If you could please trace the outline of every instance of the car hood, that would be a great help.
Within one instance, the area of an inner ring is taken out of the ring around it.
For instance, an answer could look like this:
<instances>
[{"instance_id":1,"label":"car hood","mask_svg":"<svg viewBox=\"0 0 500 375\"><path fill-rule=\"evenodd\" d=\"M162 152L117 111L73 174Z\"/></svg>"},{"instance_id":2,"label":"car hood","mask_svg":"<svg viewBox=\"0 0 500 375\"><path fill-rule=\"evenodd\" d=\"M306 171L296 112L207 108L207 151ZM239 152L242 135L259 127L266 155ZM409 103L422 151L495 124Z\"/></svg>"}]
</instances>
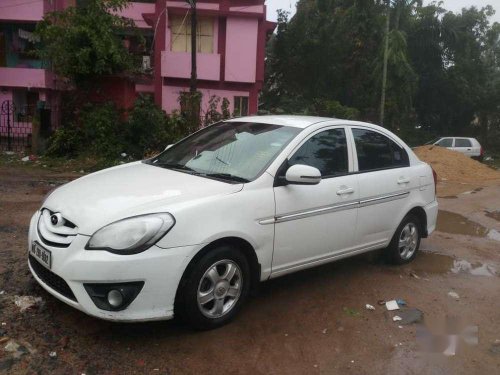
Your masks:
<instances>
[{"instance_id":1,"label":"car hood","mask_svg":"<svg viewBox=\"0 0 500 375\"><path fill-rule=\"evenodd\" d=\"M80 234L91 235L100 228L110 223L127 217L154 212L169 212L168 208L174 205L187 202L194 203L198 200L218 195L234 194L242 189L243 184L233 184L154 166L140 162L136 162L107 169L85 176L57 188L46 200L42 206L54 212L60 212L62 216L76 225Z\"/></svg>"}]
</instances>

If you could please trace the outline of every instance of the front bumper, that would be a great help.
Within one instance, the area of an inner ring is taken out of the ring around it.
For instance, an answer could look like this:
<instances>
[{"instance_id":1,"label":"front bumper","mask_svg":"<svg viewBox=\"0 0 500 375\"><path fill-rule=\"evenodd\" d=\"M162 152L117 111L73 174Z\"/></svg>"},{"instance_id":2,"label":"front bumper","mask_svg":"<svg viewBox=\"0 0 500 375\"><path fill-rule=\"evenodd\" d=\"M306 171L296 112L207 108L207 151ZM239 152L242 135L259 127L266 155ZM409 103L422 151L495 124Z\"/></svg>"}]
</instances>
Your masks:
<instances>
[{"instance_id":1,"label":"front bumper","mask_svg":"<svg viewBox=\"0 0 500 375\"><path fill-rule=\"evenodd\" d=\"M92 316L103 319L118 321L143 321L169 319L173 317L175 295L182 275L190 260L202 245L196 245L165 249L154 246L144 252L133 255L119 255L110 253L106 251L93 251L84 249L89 237L84 235L77 235L71 244L65 248L49 246L38 236L37 226L39 211L31 218L28 247L35 241L51 252L52 263L50 271L66 282L74 297L74 301L70 294L58 291L43 280L47 274L42 275L30 263L37 260L31 259L28 263L31 272L39 284L46 290L60 300ZM91 283L121 283L133 281L144 281L144 285L141 291L128 307L121 311L107 311L98 308L84 288L84 284Z\"/></svg>"}]
</instances>

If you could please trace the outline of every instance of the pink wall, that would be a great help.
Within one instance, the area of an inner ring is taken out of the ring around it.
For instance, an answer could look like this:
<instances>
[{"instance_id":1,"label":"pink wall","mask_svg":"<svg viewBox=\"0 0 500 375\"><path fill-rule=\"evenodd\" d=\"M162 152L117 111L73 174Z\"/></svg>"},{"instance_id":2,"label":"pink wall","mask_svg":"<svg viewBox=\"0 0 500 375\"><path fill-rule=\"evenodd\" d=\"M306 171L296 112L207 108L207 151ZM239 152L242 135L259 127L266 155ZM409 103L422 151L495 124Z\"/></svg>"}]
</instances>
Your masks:
<instances>
[{"instance_id":1,"label":"pink wall","mask_svg":"<svg viewBox=\"0 0 500 375\"><path fill-rule=\"evenodd\" d=\"M232 82L255 82L256 76L256 57L257 49L258 19L229 17L227 20L225 70L225 80Z\"/></svg>"},{"instance_id":2,"label":"pink wall","mask_svg":"<svg viewBox=\"0 0 500 375\"><path fill-rule=\"evenodd\" d=\"M163 77L182 78L190 78L191 70L191 52L180 52L162 51L162 56L161 73ZM217 81L220 79L220 55L218 54L197 53L197 79Z\"/></svg>"},{"instance_id":3,"label":"pink wall","mask_svg":"<svg viewBox=\"0 0 500 375\"><path fill-rule=\"evenodd\" d=\"M252 6L232 6L228 9L231 11L237 12L256 13L260 14L264 13L264 5L254 5Z\"/></svg>"},{"instance_id":4,"label":"pink wall","mask_svg":"<svg viewBox=\"0 0 500 375\"><path fill-rule=\"evenodd\" d=\"M135 24L138 28L149 28L151 27L147 24L142 16L143 13L155 13L155 3L144 3L132 2L125 8L117 13L122 16L133 20Z\"/></svg>"},{"instance_id":5,"label":"pink wall","mask_svg":"<svg viewBox=\"0 0 500 375\"><path fill-rule=\"evenodd\" d=\"M202 115L204 115L208 108L208 103L211 96L214 95L219 96L221 99L225 97L229 100L230 104L229 108L231 113L234 111L234 96L249 96L249 92L245 91L218 90L216 89L198 89L202 94ZM180 108L178 99L181 92L184 91L188 91L188 87L183 87L163 86L162 107L168 114L175 110L179 110Z\"/></svg>"},{"instance_id":6,"label":"pink wall","mask_svg":"<svg viewBox=\"0 0 500 375\"><path fill-rule=\"evenodd\" d=\"M0 86L15 87L38 88L52 88L54 84L53 81L53 74L45 69L13 68L0 67Z\"/></svg>"},{"instance_id":7,"label":"pink wall","mask_svg":"<svg viewBox=\"0 0 500 375\"><path fill-rule=\"evenodd\" d=\"M44 0L32 0L28 1L16 0L0 0L0 20L5 21L7 20L12 21L20 20L25 21L38 21L42 20L44 13Z\"/></svg>"}]
</instances>

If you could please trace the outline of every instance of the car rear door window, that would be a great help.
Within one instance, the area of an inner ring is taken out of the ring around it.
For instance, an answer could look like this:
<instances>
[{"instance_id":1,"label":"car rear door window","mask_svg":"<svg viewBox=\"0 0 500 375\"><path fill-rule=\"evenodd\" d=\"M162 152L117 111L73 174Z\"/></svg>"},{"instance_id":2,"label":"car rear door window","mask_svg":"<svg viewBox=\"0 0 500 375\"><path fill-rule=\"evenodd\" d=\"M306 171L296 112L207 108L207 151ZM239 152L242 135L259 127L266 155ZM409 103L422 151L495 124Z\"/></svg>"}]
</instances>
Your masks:
<instances>
[{"instance_id":1,"label":"car rear door window","mask_svg":"<svg viewBox=\"0 0 500 375\"><path fill-rule=\"evenodd\" d=\"M358 161L358 167L359 171L368 171L382 169L402 167L409 166L409 159L407 153L403 148L387 137L377 132L364 129L352 129L355 142Z\"/></svg>"},{"instance_id":2,"label":"car rear door window","mask_svg":"<svg viewBox=\"0 0 500 375\"><path fill-rule=\"evenodd\" d=\"M300 164L311 166L320 170L322 177L327 177L340 175L348 173L348 162L347 143L344 129L330 129L316 134L307 140L289 160L289 166Z\"/></svg>"},{"instance_id":3,"label":"car rear door window","mask_svg":"<svg viewBox=\"0 0 500 375\"><path fill-rule=\"evenodd\" d=\"M460 138L456 138L455 141L455 147L472 147L471 141L468 139Z\"/></svg>"},{"instance_id":4,"label":"car rear door window","mask_svg":"<svg viewBox=\"0 0 500 375\"><path fill-rule=\"evenodd\" d=\"M453 145L453 139L451 138L446 138L442 139L436 144L442 147L452 147Z\"/></svg>"}]
</instances>

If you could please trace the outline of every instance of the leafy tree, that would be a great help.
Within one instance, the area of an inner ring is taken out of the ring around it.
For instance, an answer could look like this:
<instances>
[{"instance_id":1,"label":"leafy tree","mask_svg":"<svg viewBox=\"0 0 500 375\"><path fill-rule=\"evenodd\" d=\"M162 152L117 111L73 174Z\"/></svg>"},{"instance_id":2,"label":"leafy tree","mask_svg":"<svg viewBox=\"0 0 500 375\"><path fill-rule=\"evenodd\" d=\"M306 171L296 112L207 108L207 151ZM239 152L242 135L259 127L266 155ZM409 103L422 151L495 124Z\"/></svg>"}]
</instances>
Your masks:
<instances>
[{"instance_id":1,"label":"leafy tree","mask_svg":"<svg viewBox=\"0 0 500 375\"><path fill-rule=\"evenodd\" d=\"M459 13L447 12L439 1L423 6L421 0L390 0L385 110L384 126L411 138L412 143L419 143L434 135L465 135L480 136L483 144L500 145L500 24L488 22L494 11L490 6L480 9L475 7L465 8ZM266 82L261 98L263 111L295 113L322 114L358 118L375 122L379 121L384 60L384 43L387 8L387 0L299 0L296 14L289 21L287 13L278 12L278 28L267 45ZM328 107L337 109L328 112Z\"/></svg>"},{"instance_id":2,"label":"leafy tree","mask_svg":"<svg viewBox=\"0 0 500 375\"><path fill-rule=\"evenodd\" d=\"M53 70L62 76L69 78L76 86L81 86L91 81L95 81L99 76L110 75L132 70L134 66L134 58L126 49L120 35L126 29L133 29L133 21L121 17L115 14L127 4L128 0L88 0L75 7L69 7L62 11L48 13L37 26L36 31L41 41L37 53L41 59L50 63ZM140 42L143 41L138 34L134 37Z\"/></svg>"}]
</instances>

